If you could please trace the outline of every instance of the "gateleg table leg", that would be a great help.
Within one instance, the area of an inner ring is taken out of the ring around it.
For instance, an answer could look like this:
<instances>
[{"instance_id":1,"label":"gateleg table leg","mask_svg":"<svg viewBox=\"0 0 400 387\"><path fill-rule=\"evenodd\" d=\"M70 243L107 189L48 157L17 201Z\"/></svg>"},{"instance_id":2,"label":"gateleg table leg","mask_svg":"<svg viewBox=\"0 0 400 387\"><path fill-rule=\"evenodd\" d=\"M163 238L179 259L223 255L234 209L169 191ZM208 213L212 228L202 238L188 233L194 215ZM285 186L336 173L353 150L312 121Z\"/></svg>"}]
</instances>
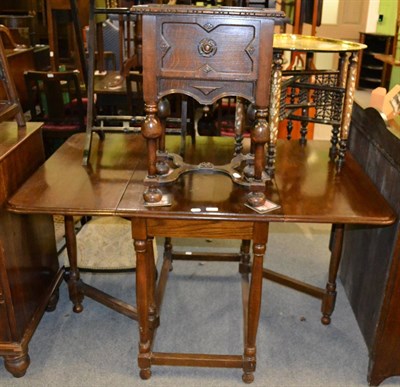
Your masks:
<instances>
[{"instance_id":1,"label":"gateleg table leg","mask_svg":"<svg viewBox=\"0 0 400 387\"><path fill-rule=\"evenodd\" d=\"M65 231L66 244L67 252L68 257L70 266L70 271L68 277L68 283L69 297L73 304L73 310L75 313L79 313L83 311L82 300L83 302L84 295L82 291L79 287L80 279L80 275L77 263L77 246L75 229L75 225L73 216L68 215L64 217Z\"/></svg>"},{"instance_id":2,"label":"gateleg table leg","mask_svg":"<svg viewBox=\"0 0 400 387\"><path fill-rule=\"evenodd\" d=\"M258 328L261 306L262 287L263 277L263 260L266 249L266 245L268 237L269 223L255 223L254 226L253 251L253 262L252 266L248 308L247 315L247 330L245 340L243 371L244 371L242 379L245 383L251 383L254 379L254 373L256 366L256 337Z\"/></svg>"},{"instance_id":3,"label":"gateleg table leg","mask_svg":"<svg viewBox=\"0 0 400 387\"><path fill-rule=\"evenodd\" d=\"M344 232L344 224L336 224L334 230L332 247L330 263L329 267L328 280L326 287L325 294L323 295L322 302L321 310L322 314L321 322L325 325L330 324L331 320L331 315L333 312L335 306L336 296L336 282L341 256Z\"/></svg>"},{"instance_id":4,"label":"gateleg table leg","mask_svg":"<svg viewBox=\"0 0 400 387\"><path fill-rule=\"evenodd\" d=\"M137 219L133 218L131 221L132 236L134 240L134 245L136 256L136 299L138 315L139 329L139 344L138 365L140 369L140 377L143 379L149 379L151 376L151 355L152 333L152 324L151 319L154 315L151 310L155 310L154 295L155 272L154 271L154 256L150 260L148 255L152 255L152 248L149 247L151 242L147 236L146 223L145 219Z\"/></svg>"},{"instance_id":5,"label":"gateleg table leg","mask_svg":"<svg viewBox=\"0 0 400 387\"><path fill-rule=\"evenodd\" d=\"M138 240L136 238L134 243L136 255L136 292L139 328L139 348L138 363L140 370L140 377L143 379L149 379L151 376L151 343L149 311L150 307L149 297L150 281L148 275L146 251L147 249L147 244L146 240Z\"/></svg>"}]
</instances>

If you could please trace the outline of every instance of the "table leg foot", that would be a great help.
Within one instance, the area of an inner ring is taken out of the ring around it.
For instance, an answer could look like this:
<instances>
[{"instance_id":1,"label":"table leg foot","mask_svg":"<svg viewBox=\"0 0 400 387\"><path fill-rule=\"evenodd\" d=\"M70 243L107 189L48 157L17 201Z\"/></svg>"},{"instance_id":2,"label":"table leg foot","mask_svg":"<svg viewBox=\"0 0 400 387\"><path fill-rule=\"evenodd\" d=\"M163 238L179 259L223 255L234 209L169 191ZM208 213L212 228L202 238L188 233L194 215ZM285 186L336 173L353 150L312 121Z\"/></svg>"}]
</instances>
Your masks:
<instances>
[{"instance_id":1,"label":"table leg foot","mask_svg":"<svg viewBox=\"0 0 400 387\"><path fill-rule=\"evenodd\" d=\"M331 322L331 317L327 315L323 315L321 318L321 323L324 325L329 325Z\"/></svg>"},{"instance_id":2,"label":"table leg foot","mask_svg":"<svg viewBox=\"0 0 400 387\"><path fill-rule=\"evenodd\" d=\"M80 290L78 285L80 280L76 280L74 275L70 275L67 284L68 284L69 296L70 299L73 304L73 312L76 313L80 313L83 311L83 307L82 303L84 296L82 292Z\"/></svg>"},{"instance_id":3,"label":"table leg foot","mask_svg":"<svg viewBox=\"0 0 400 387\"><path fill-rule=\"evenodd\" d=\"M30 363L30 358L28 353L23 353L22 355L14 356L5 356L4 359L4 363L5 367L7 370L9 372L15 377L19 378L24 376L28 367Z\"/></svg>"},{"instance_id":4,"label":"table leg foot","mask_svg":"<svg viewBox=\"0 0 400 387\"><path fill-rule=\"evenodd\" d=\"M59 299L59 289L56 289L53 294L52 294L50 298L47 306L46 309L47 312L51 312L55 310Z\"/></svg>"},{"instance_id":5,"label":"table leg foot","mask_svg":"<svg viewBox=\"0 0 400 387\"><path fill-rule=\"evenodd\" d=\"M254 373L252 372L244 372L242 376L242 379L244 383L249 384L253 382L254 380Z\"/></svg>"},{"instance_id":6,"label":"table leg foot","mask_svg":"<svg viewBox=\"0 0 400 387\"><path fill-rule=\"evenodd\" d=\"M151 370L152 369L148 368L146 369L141 369L140 372L140 377L142 380L146 380L150 379L151 375L152 375Z\"/></svg>"},{"instance_id":7,"label":"table leg foot","mask_svg":"<svg viewBox=\"0 0 400 387\"><path fill-rule=\"evenodd\" d=\"M162 191L158 188L154 186L151 186L147 188L143 194L143 197L146 203L151 204L157 203L161 201L163 194L162 196Z\"/></svg>"},{"instance_id":8,"label":"table leg foot","mask_svg":"<svg viewBox=\"0 0 400 387\"><path fill-rule=\"evenodd\" d=\"M73 312L76 313L81 313L83 311L83 307L82 304L77 304L73 306Z\"/></svg>"},{"instance_id":9,"label":"table leg foot","mask_svg":"<svg viewBox=\"0 0 400 387\"><path fill-rule=\"evenodd\" d=\"M323 299L321 311L322 311L322 315L321 320L322 324L327 325L331 324L331 316L334 310L336 298L336 286L337 285L328 283L327 286L327 291Z\"/></svg>"},{"instance_id":10,"label":"table leg foot","mask_svg":"<svg viewBox=\"0 0 400 387\"><path fill-rule=\"evenodd\" d=\"M65 229L66 245L70 268L69 272L65 272L65 278L68 285L69 297L74 306L73 305L73 310L76 314L82 312L83 308L82 303L84 295L80 286L80 275L78 266L77 261L77 246L75 230L75 224L73 216L68 215L64 217Z\"/></svg>"}]
</instances>

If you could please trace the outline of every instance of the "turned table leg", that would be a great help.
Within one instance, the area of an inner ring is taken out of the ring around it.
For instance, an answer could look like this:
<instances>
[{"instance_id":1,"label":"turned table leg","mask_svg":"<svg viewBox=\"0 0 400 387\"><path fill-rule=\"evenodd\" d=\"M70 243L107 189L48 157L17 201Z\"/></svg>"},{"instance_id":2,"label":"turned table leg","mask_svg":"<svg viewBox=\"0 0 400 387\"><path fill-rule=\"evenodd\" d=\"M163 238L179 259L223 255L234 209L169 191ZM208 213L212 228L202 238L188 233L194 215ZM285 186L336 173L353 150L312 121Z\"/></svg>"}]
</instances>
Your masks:
<instances>
[{"instance_id":1,"label":"turned table leg","mask_svg":"<svg viewBox=\"0 0 400 387\"><path fill-rule=\"evenodd\" d=\"M151 337L153 337L153 332L159 325L159 317L155 299L156 277L157 274L154 256L153 241L154 238L147 238L147 245L146 252L147 262L146 266L148 282L148 294L150 298L149 303L149 318L151 330Z\"/></svg>"},{"instance_id":2,"label":"turned table leg","mask_svg":"<svg viewBox=\"0 0 400 387\"><path fill-rule=\"evenodd\" d=\"M334 224L334 230L332 247L330 263L329 267L328 280L326 287L325 294L323 295L322 302L321 310L322 314L321 322L325 325L330 324L331 320L331 315L333 312L335 306L336 296L336 283L337 275L341 257L342 248L344 232L344 224Z\"/></svg>"},{"instance_id":3,"label":"turned table leg","mask_svg":"<svg viewBox=\"0 0 400 387\"><path fill-rule=\"evenodd\" d=\"M240 258L239 269L239 273L243 274L246 273L250 273L251 269L250 262L250 257L251 259L250 253L251 241L249 240L242 240L241 246L240 249Z\"/></svg>"},{"instance_id":4,"label":"turned table leg","mask_svg":"<svg viewBox=\"0 0 400 387\"><path fill-rule=\"evenodd\" d=\"M154 317L156 314L154 291L155 279L155 271L154 256L150 257L149 255L153 255L151 240L147 235L147 228L145 219L137 219L133 218L131 221L132 239L133 237L136 256L136 299L138 315L139 331L139 344L138 365L140 369L140 375L141 379L149 379L151 376L151 353L152 335L154 327Z\"/></svg>"},{"instance_id":5,"label":"turned table leg","mask_svg":"<svg viewBox=\"0 0 400 387\"><path fill-rule=\"evenodd\" d=\"M253 252L253 261L251 273L251 279L248 302L247 323L247 332L246 332L244 353L243 370L242 380L246 383L251 383L254 379L254 373L256 366L256 337L258 328L261 306L262 287L263 275L263 260L266 249L266 245L268 237L268 232L269 224L261 223L254 223L254 229Z\"/></svg>"},{"instance_id":6,"label":"turned table leg","mask_svg":"<svg viewBox=\"0 0 400 387\"><path fill-rule=\"evenodd\" d=\"M151 346L149 310L151 305L149 295L151 281L148 276L147 251L147 240L135 240L134 244L136 255L136 284L137 306L139 321L139 348L138 363L140 370L140 377L143 379L149 379L151 376Z\"/></svg>"},{"instance_id":7,"label":"turned table leg","mask_svg":"<svg viewBox=\"0 0 400 387\"><path fill-rule=\"evenodd\" d=\"M80 275L79 270L77 264L77 245L76 238L74 221L73 216L64 216L65 227L65 231L66 245L67 251L70 267L70 271L68 275L68 283L69 297L73 304L73 310L75 313L79 313L83 311L82 301L84 297L83 293L79 287L80 279Z\"/></svg>"},{"instance_id":8,"label":"turned table leg","mask_svg":"<svg viewBox=\"0 0 400 387\"><path fill-rule=\"evenodd\" d=\"M149 180L153 179L154 183L149 184L143 195L144 199L147 203L158 203L162 198L162 192L157 186L155 181L158 173L157 167L157 152L160 140L163 134L163 127L158 116L158 107L156 103L146 103L145 106L146 117L142 124L142 133L146 140L147 146L147 154L148 176Z\"/></svg>"}]
</instances>

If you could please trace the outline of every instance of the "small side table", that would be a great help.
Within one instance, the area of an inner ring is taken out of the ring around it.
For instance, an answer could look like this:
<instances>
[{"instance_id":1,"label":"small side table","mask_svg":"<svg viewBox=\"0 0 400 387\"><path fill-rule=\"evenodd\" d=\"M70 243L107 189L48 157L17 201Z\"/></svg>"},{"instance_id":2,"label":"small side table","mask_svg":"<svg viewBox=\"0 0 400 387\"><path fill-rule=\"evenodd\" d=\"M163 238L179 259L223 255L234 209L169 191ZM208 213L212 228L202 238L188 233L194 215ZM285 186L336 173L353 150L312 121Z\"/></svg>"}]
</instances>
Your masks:
<instances>
[{"instance_id":1,"label":"small side table","mask_svg":"<svg viewBox=\"0 0 400 387\"><path fill-rule=\"evenodd\" d=\"M258 194L251 192L249 196L250 204L259 199L263 202L262 188L270 177L265 171L265 145L269 140L269 129L268 118L270 105L269 101L270 75L274 24L284 17L282 12L269 9L258 9L234 7L204 7L153 5L131 7L131 12L142 15L143 53L143 84L146 118L142 126L142 132L147 141L148 157L148 174L145 180L147 188L144 194L145 201L150 205L169 204L168 198L163 197L159 186L177 180L181 174L189 171L220 172L230 175L233 181L241 185L260 188ZM160 98L173 93L181 93L192 97L202 104L208 105L225 96L235 96L245 98L255 105L255 124L251 134L252 150L250 155L237 154L230 164L217 167L206 161L196 166L187 164L177 155L168 153L165 148L163 137L165 133L161 120L163 112L159 105Z\"/></svg>"},{"instance_id":2,"label":"small side table","mask_svg":"<svg viewBox=\"0 0 400 387\"><path fill-rule=\"evenodd\" d=\"M271 100L277 101L282 105L278 107L280 119L286 118L301 121L301 142L306 143L307 123L310 122L333 125L330 152L331 159L336 159L339 170L343 164L346 151L353 104L359 54L361 50L365 49L367 45L340 40L293 34L275 34L274 39L274 53L278 61L282 56L284 51L301 52L306 54L305 69L297 70L282 70L280 66L275 65L273 71L276 78L283 79L277 87L273 87ZM318 53L339 53L339 62L336 70L323 70L315 69L312 63L313 54ZM271 129L271 150L276 142L278 126L276 119ZM310 115L310 108L315 108L315 116ZM300 109L301 115L295 114ZM289 97L290 103L286 102Z\"/></svg>"}]
</instances>

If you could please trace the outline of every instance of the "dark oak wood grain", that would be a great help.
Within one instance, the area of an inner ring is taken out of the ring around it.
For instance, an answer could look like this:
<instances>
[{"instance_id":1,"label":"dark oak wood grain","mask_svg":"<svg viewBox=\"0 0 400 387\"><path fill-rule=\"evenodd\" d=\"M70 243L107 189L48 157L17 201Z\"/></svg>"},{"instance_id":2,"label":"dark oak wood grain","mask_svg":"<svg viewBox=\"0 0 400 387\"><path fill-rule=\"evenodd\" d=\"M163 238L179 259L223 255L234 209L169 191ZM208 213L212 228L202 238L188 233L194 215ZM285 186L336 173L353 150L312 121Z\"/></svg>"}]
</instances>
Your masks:
<instances>
[{"instance_id":1,"label":"dark oak wood grain","mask_svg":"<svg viewBox=\"0 0 400 387\"><path fill-rule=\"evenodd\" d=\"M329 159L327 141L311 141L304 147L294 141L278 140L277 172L274 181L265 185L265 191L267 198L281 205L281 209L262 215L244 207L246 189L232 183L229 177L222 174L207 175L200 173L186 173L177 184L167 184L162 188L175 198L171 207L146 208L140 197L144 190L143 181L146 174L145 143L141 135L114 133L101 142L95 137L89 166L82 166L80 162L83 140L82 134L73 136L65 145L34 173L33 177L27 181L10 201L9 206L13 211L78 215L96 214L128 216L132 215L158 218L168 216L178 218L191 217L190 209L198 204L204 207L218 207L218 214L202 213L198 216L210 219L217 218L251 220L255 219L277 221L334 223L391 224L394 220L394 213L367 175L362 170L350 152L346 161L348 166L338 173ZM224 163L229 160L233 151L234 142L232 138L198 137L198 145L188 144L185 160L194 164L208 159L212 162ZM167 140L171 150L179 149L179 139L171 135ZM63 179L59 179L59 165L64 165Z\"/></svg>"}]
</instances>

